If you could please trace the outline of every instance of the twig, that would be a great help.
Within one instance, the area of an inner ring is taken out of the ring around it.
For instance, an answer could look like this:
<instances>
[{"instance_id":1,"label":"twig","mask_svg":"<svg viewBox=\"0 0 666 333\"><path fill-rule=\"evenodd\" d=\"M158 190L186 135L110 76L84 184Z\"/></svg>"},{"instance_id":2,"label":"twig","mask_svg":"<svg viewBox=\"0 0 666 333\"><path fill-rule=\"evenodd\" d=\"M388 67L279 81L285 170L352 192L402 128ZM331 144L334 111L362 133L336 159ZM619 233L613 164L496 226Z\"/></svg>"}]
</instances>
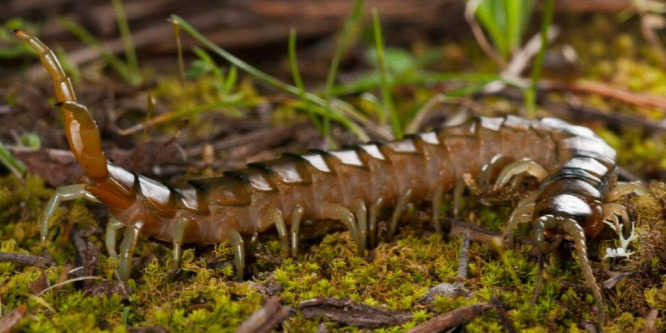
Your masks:
<instances>
[{"instance_id":1,"label":"twig","mask_svg":"<svg viewBox=\"0 0 666 333\"><path fill-rule=\"evenodd\" d=\"M382 309L351 301L350 299L324 298L315 298L301 302L298 306L298 310L302 312L307 319L314 319L321 316L331 320L349 325L361 327L374 328L386 327L398 325L411 320L413 315L408 312Z\"/></svg>"},{"instance_id":2,"label":"twig","mask_svg":"<svg viewBox=\"0 0 666 333\"><path fill-rule=\"evenodd\" d=\"M43 267L53 263L52 259L47 257L28 254L15 253L11 252L0 252L0 262L9 262L17 264L32 266L36 266Z\"/></svg>"},{"instance_id":3,"label":"twig","mask_svg":"<svg viewBox=\"0 0 666 333\"><path fill-rule=\"evenodd\" d=\"M275 326L281 322L289 316L290 312L288 308L281 305L280 298L272 295L260 309L256 311L237 328L237 333L255 333L271 332Z\"/></svg>"},{"instance_id":4,"label":"twig","mask_svg":"<svg viewBox=\"0 0 666 333\"><path fill-rule=\"evenodd\" d=\"M491 301L506 330L507 332L511 333L516 332L515 326L514 325L512 321L509 317L506 311L499 300L496 296L492 296Z\"/></svg>"},{"instance_id":5,"label":"twig","mask_svg":"<svg viewBox=\"0 0 666 333\"><path fill-rule=\"evenodd\" d=\"M471 240L492 243L494 239L502 236L501 232L494 232L462 220L454 218L447 219L452 226L451 230L451 234L455 234L462 235L469 231L470 236Z\"/></svg>"},{"instance_id":6,"label":"twig","mask_svg":"<svg viewBox=\"0 0 666 333\"><path fill-rule=\"evenodd\" d=\"M484 314L494 306L489 303L483 302L470 306L454 310L444 314L435 317L407 331L407 333L423 333L440 332L445 330L468 322Z\"/></svg>"},{"instance_id":7,"label":"twig","mask_svg":"<svg viewBox=\"0 0 666 333\"><path fill-rule=\"evenodd\" d=\"M52 289L71 283L79 281L90 280L94 280L92 279L99 280L103 280L103 278L95 276L82 276L84 277L80 277L72 279L66 280L62 282L55 284L45 289L41 292L36 295L36 296L40 296L46 292Z\"/></svg>"},{"instance_id":8,"label":"twig","mask_svg":"<svg viewBox=\"0 0 666 333\"><path fill-rule=\"evenodd\" d=\"M575 82L564 82L553 80L541 80L539 83L539 89L547 91L562 91L585 94L595 94L605 98L613 99L625 103L648 108L657 108L666 114L666 98L633 92L608 85L603 83L584 80L580 80Z\"/></svg>"},{"instance_id":9,"label":"twig","mask_svg":"<svg viewBox=\"0 0 666 333\"><path fill-rule=\"evenodd\" d=\"M540 289L543 279L543 254L539 252L538 265L537 280L536 284L530 304L530 307L534 307L536 303Z\"/></svg>"},{"instance_id":10,"label":"twig","mask_svg":"<svg viewBox=\"0 0 666 333\"><path fill-rule=\"evenodd\" d=\"M467 273L467 268L469 261L469 251L470 241L471 237L469 228L464 231L463 243L460 252L459 265L457 273L457 277L461 279L466 279Z\"/></svg>"},{"instance_id":11,"label":"twig","mask_svg":"<svg viewBox=\"0 0 666 333\"><path fill-rule=\"evenodd\" d=\"M610 289L614 287L617 283L623 279L631 276L637 274L637 272L617 272L607 271L607 272L610 276L610 278L606 280L602 283L602 286L606 289Z\"/></svg>"},{"instance_id":12,"label":"twig","mask_svg":"<svg viewBox=\"0 0 666 333\"><path fill-rule=\"evenodd\" d=\"M20 305L20 306L0 318L0 332L11 332L13 327L22 319L26 310L26 305Z\"/></svg>"}]
</instances>

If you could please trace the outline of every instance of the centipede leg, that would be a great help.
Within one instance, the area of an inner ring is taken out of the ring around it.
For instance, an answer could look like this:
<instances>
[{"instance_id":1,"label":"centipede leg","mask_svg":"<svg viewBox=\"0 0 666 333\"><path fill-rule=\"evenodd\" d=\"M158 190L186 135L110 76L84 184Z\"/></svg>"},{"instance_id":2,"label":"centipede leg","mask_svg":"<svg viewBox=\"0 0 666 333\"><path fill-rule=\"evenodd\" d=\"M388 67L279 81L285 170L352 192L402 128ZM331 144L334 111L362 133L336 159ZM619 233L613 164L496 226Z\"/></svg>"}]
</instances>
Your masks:
<instances>
[{"instance_id":1,"label":"centipede leg","mask_svg":"<svg viewBox=\"0 0 666 333\"><path fill-rule=\"evenodd\" d=\"M567 219L563 221L561 226L564 231L573 239L580 262L581 268L588 287L592 292L596 302L599 324L603 327L604 319L604 314L603 301L600 289L596 282L596 278L595 278L588 258L586 246L586 238L582 227L575 221L571 219Z\"/></svg>"},{"instance_id":2,"label":"centipede leg","mask_svg":"<svg viewBox=\"0 0 666 333\"><path fill-rule=\"evenodd\" d=\"M179 217L175 222L173 236L173 256L174 264L178 265L182 255L182 250L181 245L183 241L186 230L191 221L189 218Z\"/></svg>"},{"instance_id":3,"label":"centipede leg","mask_svg":"<svg viewBox=\"0 0 666 333\"><path fill-rule=\"evenodd\" d=\"M513 231L519 224L531 222L532 218L533 211L535 206L535 201L537 194L536 192L521 200L513 211L505 228L503 234L503 239L506 239L509 244L513 244Z\"/></svg>"},{"instance_id":4,"label":"centipede leg","mask_svg":"<svg viewBox=\"0 0 666 333\"><path fill-rule=\"evenodd\" d=\"M268 211L270 222L275 225L280 239L282 255L286 257L289 252L289 240L286 226L282 212L276 208L271 208L269 212Z\"/></svg>"},{"instance_id":5,"label":"centipede leg","mask_svg":"<svg viewBox=\"0 0 666 333\"><path fill-rule=\"evenodd\" d=\"M534 177L540 182L548 176L548 173L542 166L530 159L525 158L515 162L511 163L504 168L498 177L495 183L494 187L494 191L498 191L502 187L506 185L514 176L519 176L524 174L528 174Z\"/></svg>"},{"instance_id":6,"label":"centipede leg","mask_svg":"<svg viewBox=\"0 0 666 333\"><path fill-rule=\"evenodd\" d=\"M381 208L385 200L381 197L374 201L371 205L369 211L369 223L368 227L369 239L369 243L370 247L374 247L376 243L377 231L377 227L376 229L378 217Z\"/></svg>"},{"instance_id":7,"label":"centipede leg","mask_svg":"<svg viewBox=\"0 0 666 333\"><path fill-rule=\"evenodd\" d=\"M87 184L76 184L59 187L57 188L55 193L50 199L46 206L40 222L41 227L40 234L40 239L42 247L45 247L48 234L49 222L55 213L60 203L64 201L69 201L81 198L85 198L92 201L99 202L86 188Z\"/></svg>"},{"instance_id":8,"label":"centipede leg","mask_svg":"<svg viewBox=\"0 0 666 333\"><path fill-rule=\"evenodd\" d=\"M477 179L478 186L483 188L491 186L491 183L506 166L512 163L513 159L507 156L501 154L497 154L486 164L482 168L481 172Z\"/></svg>"},{"instance_id":9,"label":"centipede leg","mask_svg":"<svg viewBox=\"0 0 666 333\"><path fill-rule=\"evenodd\" d=\"M458 217L459 214L460 204L461 199L466 186L466 185L464 181L458 181L453 191L453 213L454 217Z\"/></svg>"},{"instance_id":10,"label":"centipede leg","mask_svg":"<svg viewBox=\"0 0 666 333\"><path fill-rule=\"evenodd\" d=\"M230 229L227 234L227 237L229 241L235 256L234 262L236 270L236 276L238 281L242 281L244 273L245 267L245 255L244 242L242 237L238 231L234 229Z\"/></svg>"},{"instance_id":11,"label":"centipede leg","mask_svg":"<svg viewBox=\"0 0 666 333\"><path fill-rule=\"evenodd\" d=\"M304 213L304 210L302 206L297 204L292 215L291 222L291 245L292 257L296 258L298 249L298 236L299 228L302 217Z\"/></svg>"},{"instance_id":12,"label":"centipede leg","mask_svg":"<svg viewBox=\"0 0 666 333\"><path fill-rule=\"evenodd\" d=\"M439 207L442 201L443 190L443 186L437 185L434 190L432 201L432 225L436 233L441 233L441 225L439 221L439 214L440 212Z\"/></svg>"},{"instance_id":13,"label":"centipede leg","mask_svg":"<svg viewBox=\"0 0 666 333\"><path fill-rule=\"evenodd\" d=\"M358 247L360 247L358 234L358 228L356 224L356 219L354 215L350 210L339 204L327 203L323 205L323 211L325 218L342 221L347 227L353 240L354 240Z\"/></svg>"},{"instance_id":14,"label":"centipede leg","mask_svg":"<svg viewBox=\"0 0 666 333\"><path fill-rule=\"evenodd\" d=\"M118 259L118 254L115 249L117 236L117 231L123 227L124 227L124 224L113 217L110 217L106 227L105 244L110 257Z\"/></svg>"},{"instance_id":15,"label":"centipede leg","mask_svg":"<svg viewBox=\"0 0 666 333\"><path fill-rule=\"evenodd\" d=\"M396 205L395 209L393 212L390 223L389 234L392 235L395 233L399 219L406 207L407 203L408 203L412 193L412 189L409 189L403 193L399 198Z\"/></svg>"},{"instance_id":16,"label":"centipede leg","mask_svg":"<svg viewBox=\"0 0 666 333\"><path fill-rule=\"evenodd\" d=\"M545 230L553 228L557 226L557 221L554 216L550 215L545 215L540 217L534 221L534 239L536 243L537 248L543 253L549 253L552 247L549 244L545 237Z\"/></svg>"},{"instance_id":17,"label":"centipede leg","mask_svg":"<svg viewBox=\"0 0 666 333\"><path fill-rule=\"evenodd\" d=\"M617 201L621 197L629 194L634 193L638 195L644 195L648 193L648 192L645 186L639 182L618 182L611 191L610 190L605 199L606 202L610 202Z\"/></svg>"},{"instance_id":18,"label":"centipede leg","mask_svg":"<svg viewBox=\"0 0 666 333\"><path fill-rule=\"evenodd\" d=\"M624 223L630 222L629 215L626 208L622 205L615 203L606 203L601 206L604 214L603 220L607 221L611 221L615 226L619 225L619 220L618 222L617 216L619 216Z\"/></svg>"},{"instance_id":19,"label":"centipede leg","mask_svg":"<svg viewBox=\"0 0 666 333\"><path fill-rule=\"evenodd\" d=\"M125 230L124 234L123 239L120 246L120 252L118 270L121 279L125 280L129 278L131 271L132 261L134 252L136 247L139 234L143 226L143 221L137 221L132 225L128 226Z\"/></svg>"},{"instance_id":20,"label":"centipede leg","mask_svg":"<svg viewBox=\"0 0 666 333\"><path fill-rule=\"evenodd\" d=\"M366 249L367 240L368 232L368 225L367 221L368 215L368 211L364 202L362 201L358 201L355 208L355 212L356 220L358 227L359 231L358 238L358 245L359 255L362 255L364 250Z\"/></svg>"}]
</instances>

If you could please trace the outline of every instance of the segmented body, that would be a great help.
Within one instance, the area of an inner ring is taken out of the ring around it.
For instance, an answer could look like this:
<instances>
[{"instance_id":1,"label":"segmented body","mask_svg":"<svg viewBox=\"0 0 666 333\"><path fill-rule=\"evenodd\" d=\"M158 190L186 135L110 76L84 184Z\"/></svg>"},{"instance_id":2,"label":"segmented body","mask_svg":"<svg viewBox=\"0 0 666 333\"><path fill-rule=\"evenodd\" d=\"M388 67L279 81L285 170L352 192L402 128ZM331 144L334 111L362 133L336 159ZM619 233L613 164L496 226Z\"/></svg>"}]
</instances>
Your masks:
<instances>
[{"instance_id":1,"label":"segmented body","mask_svg":"<svg viewBox=\"0 0 666 333\"><path fill-rule=\"evenodd\" d=\"M361 253L374 239L378 217L382 208L394 208L390 222L392 232L407 202L416 200L433 202L433 227L440 231L438 214L442 193L453 190L456 203L465 186L477 192L496 194L514 185L525 176L531 176L540 182L538 189L528 193L515 210L508 224L506 235L519 223L532 223L537 246L545 253L564 238L575 242L587 284L595 296L601 321L603 317L602 299L587 258L585 239L600 234L605 221L627 216L622 206L610 203L628 192L640 192L641 186L634 184L616 184L615 151L589 129L551 118L531 120L510 116L503 118L482 118L466 124L411 136L399 141L384 143L369 143L338 151L313 151L301 154L285 154L274 160L250 164L244 169L226 172L220 177L167 185L127 171L108 162L101 149L99 131L85 106L77 103L71 84L51 50L32 35L18 30L17 35L40 53L40 57L53 79L57 98L65 116L67 136L74 155L87 173L80 184L59 188L47 206L42 221L42 242L46 241L49 221L61 201L82 197L101 202L107 207L113 217L107 225L107 248L112 256L116 256L116 231L126 226L119 256L119 273L126 279L130 273L131 261L139 231L174 244L174 259L178 261L182 242L215 243L229 241L235 249L238 275L242 276L244 268L243 236L277 228L284 252L296 254L300 221L340 220L347 226Z\"/></svg>"},{"instance_id":2,"label":"segmented body","mask_svg":"<svg viewBox=\"0 0 666 333\"><path fill-rule=\"evenodd\" d=\"M551 202L556 195L566 194L584 201L600 203L615 181L615 151L589 130L554 119L531 120L510 116L506 118L482 118L477 121L432 132L417 134L400 141L366 144L339 151L314 151L302 154L286 154L277 159L248 165L243 169L225 172L222 177L194 180L168 186L128 172L118 167L110 167L110 175L145 201L156 221L150 223L144 218L144 231L161 240L172 241L174 217L187 215L197 221L197 227L188 227L184 242L220 243L227 240L226 234L229 228L236 228L242 234L252 234L274 228L265 213L275 207L286 217L292 216L298 206L303 208L302 218L315 221L331 218L324 206L330 203L340 204L353 212L356 202L363 202L368 206L381 199L386 207L394 207L401 195L411 190L411 199L432 198L438 190L451 191L468 174L476 178L495 155L502 155L514 161L526 158L536 162L545 168L551 176L540 185L537 207L545 209L560 202ZM596 236L603 226L600 214L593 223L584 225L589 236ZM145 229L154 224L156 229ZM121 215L114 213L119 220Z\"/></svg>"}]
</instances>

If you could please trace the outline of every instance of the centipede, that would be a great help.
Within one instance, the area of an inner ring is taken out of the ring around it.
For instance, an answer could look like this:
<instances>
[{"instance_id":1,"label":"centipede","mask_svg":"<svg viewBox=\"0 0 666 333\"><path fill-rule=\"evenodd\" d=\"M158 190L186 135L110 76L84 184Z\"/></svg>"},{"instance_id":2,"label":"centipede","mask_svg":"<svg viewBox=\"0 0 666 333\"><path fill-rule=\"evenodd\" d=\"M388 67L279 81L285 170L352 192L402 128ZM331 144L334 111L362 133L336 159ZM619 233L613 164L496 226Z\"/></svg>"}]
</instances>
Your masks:
<instances>
[{"instance_id":1,"label":"centipede","mask_svg":"<svg viewBox=\"0 0 666 333\"><path fill-rule=\"evenodd\" d=\"M41 61L52 79L58 108L63 112L65 132L72 153L85 172L78 184L59 187L46 205L41 220L40 239L43 247L47 239L49 222L62 202L83 198L100 203L107 208L111 217L106 226L106 247L110 256L118 259L118 273L124 279L128 279L139 234L146 234L158 240L173 243L173 260L179 262L183 244L192 243L210 244L228 242L233 250L237 278L242 279L245 267L244 237L276 228L283 255L296 257L299 249L299 230L303 221L338 221L347 228L359 254L376 243L378 221L385 208L393 208L387 217L389 233L394 233L409 202L418 201L432 203L432 227L439 232L443 229L438 208L445 192L453 192L455 214L464 189L480 194L506 194L518 189L522 180L529 177L538 183L521 196L507 223L503 236L512 237L514 228L523 223L532 225L532 241L543 254L554 251L562 241L573 242L586 284L593 295L600 324L604 320L603 299L588 258L586 240L597 237L603 230L605 221L629 219L626 207L618 203L618 199L631 193L642 195L646 189L637 182L619 182L615 150L590 129L553 118L527 119L515 116L479 118L464 124L412 135L396 141L381 143L368 143L333 151L314 150L299 154L287 153L273 160L251 163L240 169L228 171L217 177L165 184L126 170L110 162L102 151L100 132L85 105L78 103L72 84L52 50L29 32L17 30L15 34L38 53ZM124 233L117 252L116 245L120 231Z\"/></svg>"}]
</instances>

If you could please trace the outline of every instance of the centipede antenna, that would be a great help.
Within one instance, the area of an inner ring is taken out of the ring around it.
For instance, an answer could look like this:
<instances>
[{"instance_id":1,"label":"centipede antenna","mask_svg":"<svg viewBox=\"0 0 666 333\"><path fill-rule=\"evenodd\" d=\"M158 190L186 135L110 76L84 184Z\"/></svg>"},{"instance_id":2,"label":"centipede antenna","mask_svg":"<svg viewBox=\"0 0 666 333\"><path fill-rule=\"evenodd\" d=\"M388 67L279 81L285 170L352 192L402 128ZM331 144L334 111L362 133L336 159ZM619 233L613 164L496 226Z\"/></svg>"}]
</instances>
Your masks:
<instances>
[{"instance_id":1,"label":"centipede antenna","mask_svg":"<svg viewBox=\"0 0 666 333\"><path fill-rule=\"evenodd\" d=\"M600 289L596 282L587 254L586 239L583 229L575 220L568 218L562 222L562 228L569 236L573 238L577 254L578 254L579 260L583 274L585 278L587 286L591 291L595 299L600 327L604 325L604 315L603 300Z\"/></svg>"}]
</instances>

